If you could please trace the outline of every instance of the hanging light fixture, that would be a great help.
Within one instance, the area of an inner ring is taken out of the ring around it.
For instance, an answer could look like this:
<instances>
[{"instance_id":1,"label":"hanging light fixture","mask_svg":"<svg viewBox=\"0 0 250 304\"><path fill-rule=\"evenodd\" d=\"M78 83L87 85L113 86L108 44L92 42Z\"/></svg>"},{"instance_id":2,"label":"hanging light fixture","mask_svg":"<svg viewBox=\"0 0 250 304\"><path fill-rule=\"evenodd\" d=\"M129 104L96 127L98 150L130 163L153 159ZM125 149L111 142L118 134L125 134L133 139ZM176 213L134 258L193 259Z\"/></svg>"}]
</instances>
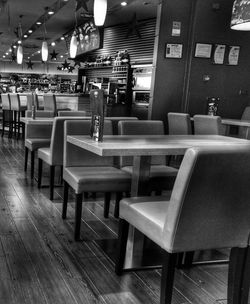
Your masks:
<instances>
[{"instance_id":1,"label":"hanging light fixture","mask_svg":"<svg viewBox=\"0 0 250 304\"><path fill-rule=\"evenodd\" d=\"M42 61L45 62L48 60L48 44L46 40L46 36L47 32L46 33L45 15L44 17L44 24L43 22L44 28L44 39L42 43L41 53Z\"/></svg>"},{"instance_id":2,"label":"hanging light fixture","mask_svg":"<svg viewBox=\"0 0 250 304\"><path fill-rule=\"evenodd\" d=\"M103 26L103 25L105 21L107 10L107 0L94 0L94 21L96 26Z\"/></svg>"},{"instance_id":3,"label":"hanging light fixture","mask_svg":"<svg viewBox=\"0 0 250 304\"><path fill-rule=\"evenodd\" d=\"M233 5L231 23L231 29L235 30L246 31L250 31L250 2L245 0L235 0Z\"/></svg>"},{"instance_id":4,"label":"hanging light fixture","mask_svg":"<svg viewBox=\"0 0 250 304\"><path fill-rule=\"evenodd\" d=\"M23 16L21 15L18 17L20 18L19 22L18 33L19 39L18 43L19 43L17 50L17 64L22 64L23 60L23 55L22 38L22 27L21 20Z\"/></svg>"},{"instance_id":5,"label":"hanging light fixture","mask_svg":"<svg viewBox=\"0 0 250 304\"><path fill-rule=\"evenodd\" d=\"M70 47L70 51L69 49L70 56L71 58L75 58L77 53L77 40L76 31L74 31L72 37L71 36Z\"/></svg>"}]
</instances>

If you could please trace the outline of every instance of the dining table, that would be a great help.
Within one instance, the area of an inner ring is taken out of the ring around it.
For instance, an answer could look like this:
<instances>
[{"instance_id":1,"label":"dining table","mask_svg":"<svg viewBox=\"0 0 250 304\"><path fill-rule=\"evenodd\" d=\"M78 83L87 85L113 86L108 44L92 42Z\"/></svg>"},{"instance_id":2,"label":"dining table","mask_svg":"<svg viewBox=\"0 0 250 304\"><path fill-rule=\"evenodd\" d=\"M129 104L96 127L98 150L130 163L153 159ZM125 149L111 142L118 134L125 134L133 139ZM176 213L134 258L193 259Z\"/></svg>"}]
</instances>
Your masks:
<instances>
[{"instance_id":1,"label":"dining table","mask_svg":"<svg viewBox=\"0 0 250 304\"><path fill-rule=\"evenodd\" d=\"M222 118L222 124L226 126L226 130L225 134L228 135L230 134L230 130L231 126L241 127L245 127L246 129L245 138L247 139L249 135L250 124L250 120L234 119Z\"/></svg>"},{"instance_id":2,"label":"dining table","mask_svg":"<svg viewBox=\"0 0 250 304\"><path fill-rule=\"evenodd\" d=\"M133 157L133 168L131 186L131 196L142 196L147 194L150 170L150 165L151 157L155 155L184 155L186 150L190 148L198 148L207 147L211 148L220 146L243 145L248 145L250 150L250 143L248 140L218 135L152 135L148 136L142 135L115 135L111 136L104 136L102 143L95 141L89 136L67 136L67 141L76 146L87 150L100 156L129 156ZM143 253L143 249L144 245L142 240L142 236L135 228L130 228L125 260L124 269L136 269L141 268L142 264L146 267L160 265L159 259L153 254L153 260L148 261ZM111 250L106 240L100 242L102 247L113 261L115 258L115 252L116 248L114 244ZM150 254L152 257L152 250Z\"/></svg>"}]
</instances>

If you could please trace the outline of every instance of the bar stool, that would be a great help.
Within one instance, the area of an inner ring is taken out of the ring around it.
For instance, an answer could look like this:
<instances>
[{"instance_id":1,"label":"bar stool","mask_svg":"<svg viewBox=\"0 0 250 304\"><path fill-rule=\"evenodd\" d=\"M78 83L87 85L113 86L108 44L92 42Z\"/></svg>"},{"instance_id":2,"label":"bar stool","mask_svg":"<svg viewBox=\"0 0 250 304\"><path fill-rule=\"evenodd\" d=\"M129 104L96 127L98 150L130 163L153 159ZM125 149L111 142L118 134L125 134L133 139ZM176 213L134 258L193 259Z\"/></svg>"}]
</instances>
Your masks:
<instances>
[{"instance_id":1,"label":"bar stool","mask_svg":"<svg viewBox=\"0 0 250 304\"><path fill-rule=\"evenodd\" d=\"M55 94L44 94L44 110L49 111L54 111L56 117L58 115L58 111L56 102L56 98ZM70 111L69 107L64 109L60 109L60 111Z\"/></svg>"},{"instance_id":2,"label":"bar stool","mask_svg":"<svg viewBox=\"0 0 250 304\"><path fill-rule=\"evenodd\" d=\"M11 109L11 107L9 95L8 93L4 94L1 94L2 104L3 117L2 128L2 137L4 136L5 128L6 127L10 128L9 129L8 134L9 139L12 135L13 123L13 113Z\"/></svg>"},{"instance_id":3,"label":"bar stool","mask_svg":"<svg viewBox=\"0 0 250 304\"><path fill-rule=\"evenodd\" d=\"M21 105L20 98L19 94L13 93L9 93L11 108L14 112L14 121L13 123L15 137L17 131L17 137L19 140L20 132L20 127L22 127L22 132L24 138L24 123L21 122L20 119L21 116L24 116L25 112L27 108L27 105Z\"/></svg>"}]
</instances>

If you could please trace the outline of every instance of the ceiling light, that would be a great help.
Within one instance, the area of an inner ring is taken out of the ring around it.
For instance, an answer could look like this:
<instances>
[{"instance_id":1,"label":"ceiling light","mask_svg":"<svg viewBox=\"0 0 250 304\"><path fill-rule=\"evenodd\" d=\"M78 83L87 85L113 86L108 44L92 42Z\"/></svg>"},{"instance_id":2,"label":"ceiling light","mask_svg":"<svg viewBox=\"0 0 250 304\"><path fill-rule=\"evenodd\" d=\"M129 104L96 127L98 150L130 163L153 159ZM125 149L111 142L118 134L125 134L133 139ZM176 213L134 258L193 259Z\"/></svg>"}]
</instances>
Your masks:
<instances>
[{"instance_id":1,"label":"ceiling light","mask_svg":"<svg viewBox=\"0 0 250 304\"><path fill-rule=\"evenodd\" d=\"M74 30L72 37L71 36L70 46L69 53L70 51L70 56L71 58L75 58L77 53L77 38L76 33Z\"/></svg>"},{"instance_id":2,"label":"ceiling light","mask_svg":"<svg viewBox=\"0 0 250 304\"><path fill-rule=\"evenodd\" d=\"M28 33L32 33L34 31L32 30L28 30Z\"/></svg>"},{"instance_id":3,"label":"ceiling light","mask_svg":"<svg viewBox=\"0 0 250 304\"><path fill-rule=\"evenodd\" d=\"M13 48L16 49L18 47L15 45L13 45Z\"/></svg>"},{"instance_id":4,"label":"ceiling light","mask_svg":"<svg viewBox=\"0 0 250 304\"><path fill-rule=\"evenodd\" d=\"M29 36L26 34L22 37L27 38Z\"/></svg>"},{"instance_id":5,"label":"ceiling light","mask_svg":"<svg viewBox=\"0 0 250 304\"><path fill-rule=\"evenodd\" d=\"M94 0L94 21L96 26L103 26L103 25L105 21L107 10L107 0Z\"/></svg>"},{"instance_id":6,"label":"ceiling light","mask_svg":"<svg viewBox=\"0 0 250 304\"><path fill-rule=\"evenodd\" d=\"M9 51L10 52L13 50L10 48Z\"/></svg>"},{"instance_id":7,"label":"ceiling light","mask_svg":"<svg viewBox=\"0 0 250 304\"><path fill-rule=\"evenodd\" d=\"M4 54L9 55L9 53L7 52Z\"/></svg>"},{"instance_id":8,"label":"ceiling light","mask_svg":"<svg viewBox=\"0 0 250 304\"><path fill-rule=\"evenodd\" d=\"M123 1L125 2L121 2L121 6L127 6L127 2Z\"/></svg>"},{"instance_id":9,"label":"ceiling light","mask_svg":"<svg viewBox=\"0 0 250 304\"><path fill-rule=\"evenodd\" d=\"M64 40L65 40L65 38L63 36L59 39Z\"/></svg>"},{"instance_id":10,"label":"ceiling light","mask_svg":"<svg viewBox=\"0 0 250 304\"><path fill-rule=\"evenodd\" d=\"M49 16L50 15L53 15L54 13L54 11L48 11Z\"/></svg>"},{"instance_id":11,"label":"ceiling light","mask_svg":"<svg viewBox=\"0 0 250 304\"><path fill-rule=\"evenodd\" d=\"M27 58L30 59L30 57Z\"/></svg>"},{"instance_id":12,"label":"ceiling light","mask_svg":"<svg viewBox=\"0 0 250 304\"><path fill-rule=\"evenodd\" d=\"M60 58L63 58L63 55L60 55Z\"/></svg>"},{"instance_id":13,"label":"ceiling light","mask_svg":"<svg viewBox=\"0 0 250 304\"><path fill-rule=\"evenodd\" d=\"M231 23L231 29L235 30L248 31L250 30L250 15L249 17L250 11L250 5L249 1L235 0L233 5Z\"/></svg>"},{"instance_id":14,"label":"ceiling light","mask_svg":"<svg viewBox=\"0 0 250 304\"><path fill-rule=\"evenodd\" d=\"M57 43L53 42L52 41L51 46L55 46L56 44Z\"/></svg>"},{"instance_id":15,"label":"ceiling light","mask_svg":"<svg viewBox=\"0 0 250 304\"><path fill-rule=\"evenodd\" d=\"M48 60L48 45L46 40L44 40L42 44L41 54L42 56L42 61L45 62Z\"/></svg>"},{"instance_id":16,"label":"ceiling light","mask_svg":"<svg viewBox=\"0 0 250 304\"><path fill-rule=\"evenodd\" d=\"M21 44L23 42L20 40L18 40L18 44Z\"/></svg>"},{"instance_id":17,"label":"ceiling light","mask_svg":"<svg viewBox=\"0 0 250 304\"><path fill-rule=\"evenodd\" d=\"M38 50L37 53L40 54L41 52L42 51Z\"/></svg>"},{"instance_id":18,"label":"ceiling light","mask_svg":"<svg viewBox=\"0 0 250 304\"><path fill-rule=\"evenodd\" d=\"M21 43L18 47L17 52L17 64L22 64L23 60L23 49Z\"/></svg>"},{"instance_id":19,"label":"ceiling light","mask_svg":"<svg viewBox=\"0 0 250 304\"><path fill-rule=\"evenodd\" d=\"M3 58L6 58L5 54L4 56L3 54Z\"/></svg>"},{"instance_id":20,"label":"ceiling light","mask_svg":"<svg viewBox=\"0 0 250 304\"><path fill-rule=\"evenodd\" d=\"M43 24L39 21L35 23L38 25L40 25Z\"/></svg>"}]
</instances>

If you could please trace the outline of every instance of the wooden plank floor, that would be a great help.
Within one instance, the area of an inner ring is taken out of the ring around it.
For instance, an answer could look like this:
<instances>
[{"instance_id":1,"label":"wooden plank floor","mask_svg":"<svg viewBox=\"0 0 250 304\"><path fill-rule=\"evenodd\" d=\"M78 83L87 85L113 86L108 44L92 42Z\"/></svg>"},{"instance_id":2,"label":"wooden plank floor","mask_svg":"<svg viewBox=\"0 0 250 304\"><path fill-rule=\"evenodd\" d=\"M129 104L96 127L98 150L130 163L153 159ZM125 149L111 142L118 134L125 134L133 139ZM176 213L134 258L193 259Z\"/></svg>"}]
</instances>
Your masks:
<instances>
[{"instance_id":1,"label":"wooden plank floor","mask_svg":"<svg viewBox=\"0 0 250 304\"><path fill-rule=\"evenodd\" d=\"M36 183L30 180L29 173L25 174L23 170L24 158L24 151L23 142L5 138L0 139L0 303L8 304L17 303L76 304L92 304L97 303L116 304L120 303L141 304L159 303L160 279L161 270L140 271L127 273L120 277L115 276L114 265L98 246L96 240L117 237L117 221L111 214L109 219L103 219L102 197L88 199L83 210L82 235L84 239L80 242L73 242L74 206L72 195L67 218L64 222L61 218L62 197L62 188L57 188L54 203L48 199L48 188L37 189ZM197 266L190 269L176 271L175 284L172 304L226 304L227 264L224 265ZM219 255L224 256L223 252Z\"/></svg>"}]
</instances>

